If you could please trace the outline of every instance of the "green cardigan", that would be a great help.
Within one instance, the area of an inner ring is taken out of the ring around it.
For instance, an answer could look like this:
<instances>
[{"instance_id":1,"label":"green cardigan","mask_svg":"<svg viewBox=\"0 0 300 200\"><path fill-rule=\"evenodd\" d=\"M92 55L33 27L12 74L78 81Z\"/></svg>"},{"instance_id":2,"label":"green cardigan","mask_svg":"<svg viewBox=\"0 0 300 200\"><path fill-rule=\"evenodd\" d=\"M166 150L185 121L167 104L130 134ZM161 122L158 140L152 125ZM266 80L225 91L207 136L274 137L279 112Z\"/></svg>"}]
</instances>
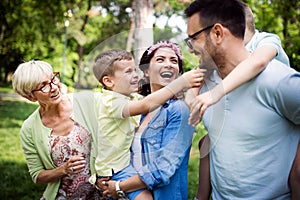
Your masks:
<instances>
[{"instance_id":1,"label":"green cardigan","mask_svg":"<svg viewBox=\"0 0 300 200\"><path fill-rule=\"evenodd\" d=\"M42 123L39 112L39 107L25 120L22 126L20 135L21 143L29 171L30 174L34 183L36 183L37 177L40 172L45 169L52 169L56 167L53 162L50 155L50 147L49 140L52 129L45 127ZM97 137L98 127L97 114L99 110L99 103L101 100L101 93L85 92L79 92L81 93L68 94L68 96L73 105L73 112L70 117L81 125L88 130L91 134L92 147L90 159L91 167L91 174L95 173L94 165L96 154ZM60 183L60 180L47 184L46 189L43 194L46 200L54 200L57 194Z\"/></svg>"}]
</instances>

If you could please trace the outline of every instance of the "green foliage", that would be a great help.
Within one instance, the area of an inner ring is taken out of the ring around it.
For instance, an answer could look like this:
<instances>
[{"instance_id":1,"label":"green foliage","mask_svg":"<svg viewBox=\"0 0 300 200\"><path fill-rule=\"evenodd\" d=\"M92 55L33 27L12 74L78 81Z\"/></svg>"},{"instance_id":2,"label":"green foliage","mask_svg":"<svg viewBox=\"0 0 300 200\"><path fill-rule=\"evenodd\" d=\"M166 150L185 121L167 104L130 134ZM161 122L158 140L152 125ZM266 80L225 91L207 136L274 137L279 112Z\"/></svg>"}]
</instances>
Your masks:
<instances>
[{"instance_id":1,"label":"green foliage","mask_svg":"<svg viewBox=\"0 0 300 200\"><path fill-rule=\"evenodd\" d=\"M167 40L174 37L176 34L173 33L170 27L167 26L163 29L159 29L161 28L154 27L154 43L155 43L161 40Z\"/></svg>"},{"instance_id":2,"label":"green foliage","mask_svg":"<svg viewBox=\"0 0 300 200\"><path fill-rule=\"evenodd\" d=\"M284 48L290 60L291 67L295 68L296 70L300 71L300 19L300 1L294 0L264 0L260 1L252 0L245 1L252 10L255 17L256 28L260 30L277 34L281 39L283 48Z\"/></svg>"},{"instance_id":3,"label":"green foliage","mask_svg":"<svg viewBox=\"0 0 300 200\"><path fill-rule=\"evenodd\" d=\"M169 17L173 15L174 14L179 14L183 15L183 10L188 6L188 2L183 0L175 0L177 1L171 0L153 0L154 7L155 11L154 15L157 17L162 16L160 15L165 15Z\"/></svg>"},{"instance_id":4,"label":"green foliage","mask_svg":"<svg viewBox=\"0 0 300 200\"><path fill-rule=\"evenodd\" d=\"M73 0L65 1L67 2L56 0L52 1L48 0L43 1L27 0L20 0L14 1L4 0L0 2L1 13L0 16L0 30L1 34L0 41L0 79L3 81L7 81L8 73L13 72L19 63L25 61L33 59L47 59L52 49L51 46L52 41L63 33L59 28L59 22L63 20L63 15L69 3L73 3ZM58 41L55 45L59 44Z\"/></svg>"},{"instance_id":5,"label":"green foliage","mask_svg":"<svg viewBox=\"0 0 300 200\"><path fill-rule=\"evenodd\" d=\"M80 74L85 71L81 64L95 48L111 37L123 32L128 32L130 26L131 8L131 0L90 0L86 1L76 0L68 0L64 1L56 0L47 0L43 1L31 0L18 0L14 1L4 0L0 2L0 81L5 82L10 80L10 75L15 69L19 63L33 59L40 59L45 60L54 66L55 70L62 72L65 76L64 82L69 86L73 87L82 80L85 85L86 79L81 80ZM291 66L300 70L300 38L299 34L300 26L300 2L296 0L245 0L254 12L256 24L258 29L278 34L282 41L282 45L285 49L290 59ZM173 15L183 16L183 12L190 0L169 0L165 1L159 0L153 0L154 12L155 17L166 16L170 19ZM174 35L173 29L166 27L165 30L159 30L155 27L154 41L164 38L168 39ZM189 53L183 49L184 57L188 56L186 60L190 60ZM65 20L69 20L70 24L67 28L64 26ZM187 69L189 69L195 64L187 62ZM72 11L72 16L65 16L68 10ZM122 43L126 43L127 38L125 36ZM64 46L66 43L66 50L64 53Z\"/></svg>"}]
</instances>

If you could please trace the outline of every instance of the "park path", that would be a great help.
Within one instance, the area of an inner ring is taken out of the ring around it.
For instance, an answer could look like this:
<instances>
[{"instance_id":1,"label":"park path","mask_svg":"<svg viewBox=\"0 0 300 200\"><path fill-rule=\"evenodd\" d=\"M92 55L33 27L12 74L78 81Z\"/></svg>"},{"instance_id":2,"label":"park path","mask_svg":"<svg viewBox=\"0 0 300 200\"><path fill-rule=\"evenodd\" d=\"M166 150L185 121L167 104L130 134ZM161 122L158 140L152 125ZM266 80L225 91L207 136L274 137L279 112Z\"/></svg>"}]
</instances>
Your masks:
<instances>
[{"instance_id":1,"label":"park path","mask_svg":"<svg viewBox=\"0 0 300 200\"><path fill-rule=\"evenodd\" d=\"M0 101L7 100L16 100L21 101L30 102L30 101L24 98L18 94L14 93L0 93Z\"/></svg>"}]
</instances>

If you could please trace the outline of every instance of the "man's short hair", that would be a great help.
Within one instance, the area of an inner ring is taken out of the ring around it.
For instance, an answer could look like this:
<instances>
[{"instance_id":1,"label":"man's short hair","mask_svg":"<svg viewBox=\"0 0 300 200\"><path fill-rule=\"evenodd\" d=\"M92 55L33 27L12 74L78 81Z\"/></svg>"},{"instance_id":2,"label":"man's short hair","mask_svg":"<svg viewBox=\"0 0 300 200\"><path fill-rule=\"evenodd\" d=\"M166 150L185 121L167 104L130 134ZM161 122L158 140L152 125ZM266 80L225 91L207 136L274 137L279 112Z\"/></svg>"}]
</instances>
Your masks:
<instances>
[{"instance_id":1,"label":"man's short hair","mask_svg":"<svg viewBox=\"0 0 300 200\"><path fill-rule=\"evenodd\" d=\"M192 2L185 11L185 16L190 17L198 12L200 19L200 24L203 28L214 24L219 23L229 29L232 34L236 37L243 39L245 31L245 17L244 8L242 4L239 0L197 0Z\"/></svg>"}]
</instances>

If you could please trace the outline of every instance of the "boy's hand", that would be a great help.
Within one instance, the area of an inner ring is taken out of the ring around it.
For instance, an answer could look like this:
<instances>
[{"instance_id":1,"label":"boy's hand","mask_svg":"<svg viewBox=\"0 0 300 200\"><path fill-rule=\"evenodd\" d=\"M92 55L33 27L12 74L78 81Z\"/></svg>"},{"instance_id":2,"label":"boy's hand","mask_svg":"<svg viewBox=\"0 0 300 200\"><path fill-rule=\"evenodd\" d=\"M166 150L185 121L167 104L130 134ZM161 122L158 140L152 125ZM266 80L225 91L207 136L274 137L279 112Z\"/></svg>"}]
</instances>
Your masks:
<instances>
[{"instance_id":1,"label":"boy's hand","mask_svg":"<svg viewBox=\"0 0 300 200\"><path fill-rule=\"evenodd\" d=\"M209 92L206 92L202 94L195 97L195 99L191 102L190 103L190 107L189 105L190 111L189 124L196 126L202 119L204 113L209 106L212 105L212 100L211 96Z\"/></svg>"},{"instance_id":2,"label":"boy's hand","mask_svg":"<svg viewBox=\"0 0 300 200\"><path fill-rule=\"evenodd\" d=\"M197 96L192 100L190 99L189 105L190 111L189 125L190 124L194 126L195 126L201 121L204 114L207 108L212 105L219 101L224 95L224 91L223 91L222 87L216 87L211 90L201 94Z\"/></svg>"},{"instance_id":3,"label":"boy's hand","mask_svg":"<svg viewBox=\"0 0 300 200\"><path fill-rule=\"evenodd\" d=\"M107 181L105 182L106 188L103 192L103 195L112 197L116 199L118 199L119 198L116 192L116 188L115 187L116 181L112 181L111 179L111 181Z\"/></svg>"},{"instance_id":4,"label":"boy's hand","mask_svg":"<svg viewBox=\"0 0 300 200\"><path fill-rule=\"evenodd\" d=\"M101 177L103 178L99 178L97 179L97 183L96 183L98 188L102 191L106 190L107 189L107 185L106 182L110 180L110 177Z\"/></svg>"},{"instance_id":5,"label":"boy's hand","mask_svg":"<svg viewBox=\"0 0 300 200\"><path fill-rule=\"evenodd\" d=\"M183 79L183 83L185 87L185 88L200 87L201 87L203 83L206 70L205 69L195 68L194 69L184 73L181 77Z\"/></svg>"}]
</instances>

